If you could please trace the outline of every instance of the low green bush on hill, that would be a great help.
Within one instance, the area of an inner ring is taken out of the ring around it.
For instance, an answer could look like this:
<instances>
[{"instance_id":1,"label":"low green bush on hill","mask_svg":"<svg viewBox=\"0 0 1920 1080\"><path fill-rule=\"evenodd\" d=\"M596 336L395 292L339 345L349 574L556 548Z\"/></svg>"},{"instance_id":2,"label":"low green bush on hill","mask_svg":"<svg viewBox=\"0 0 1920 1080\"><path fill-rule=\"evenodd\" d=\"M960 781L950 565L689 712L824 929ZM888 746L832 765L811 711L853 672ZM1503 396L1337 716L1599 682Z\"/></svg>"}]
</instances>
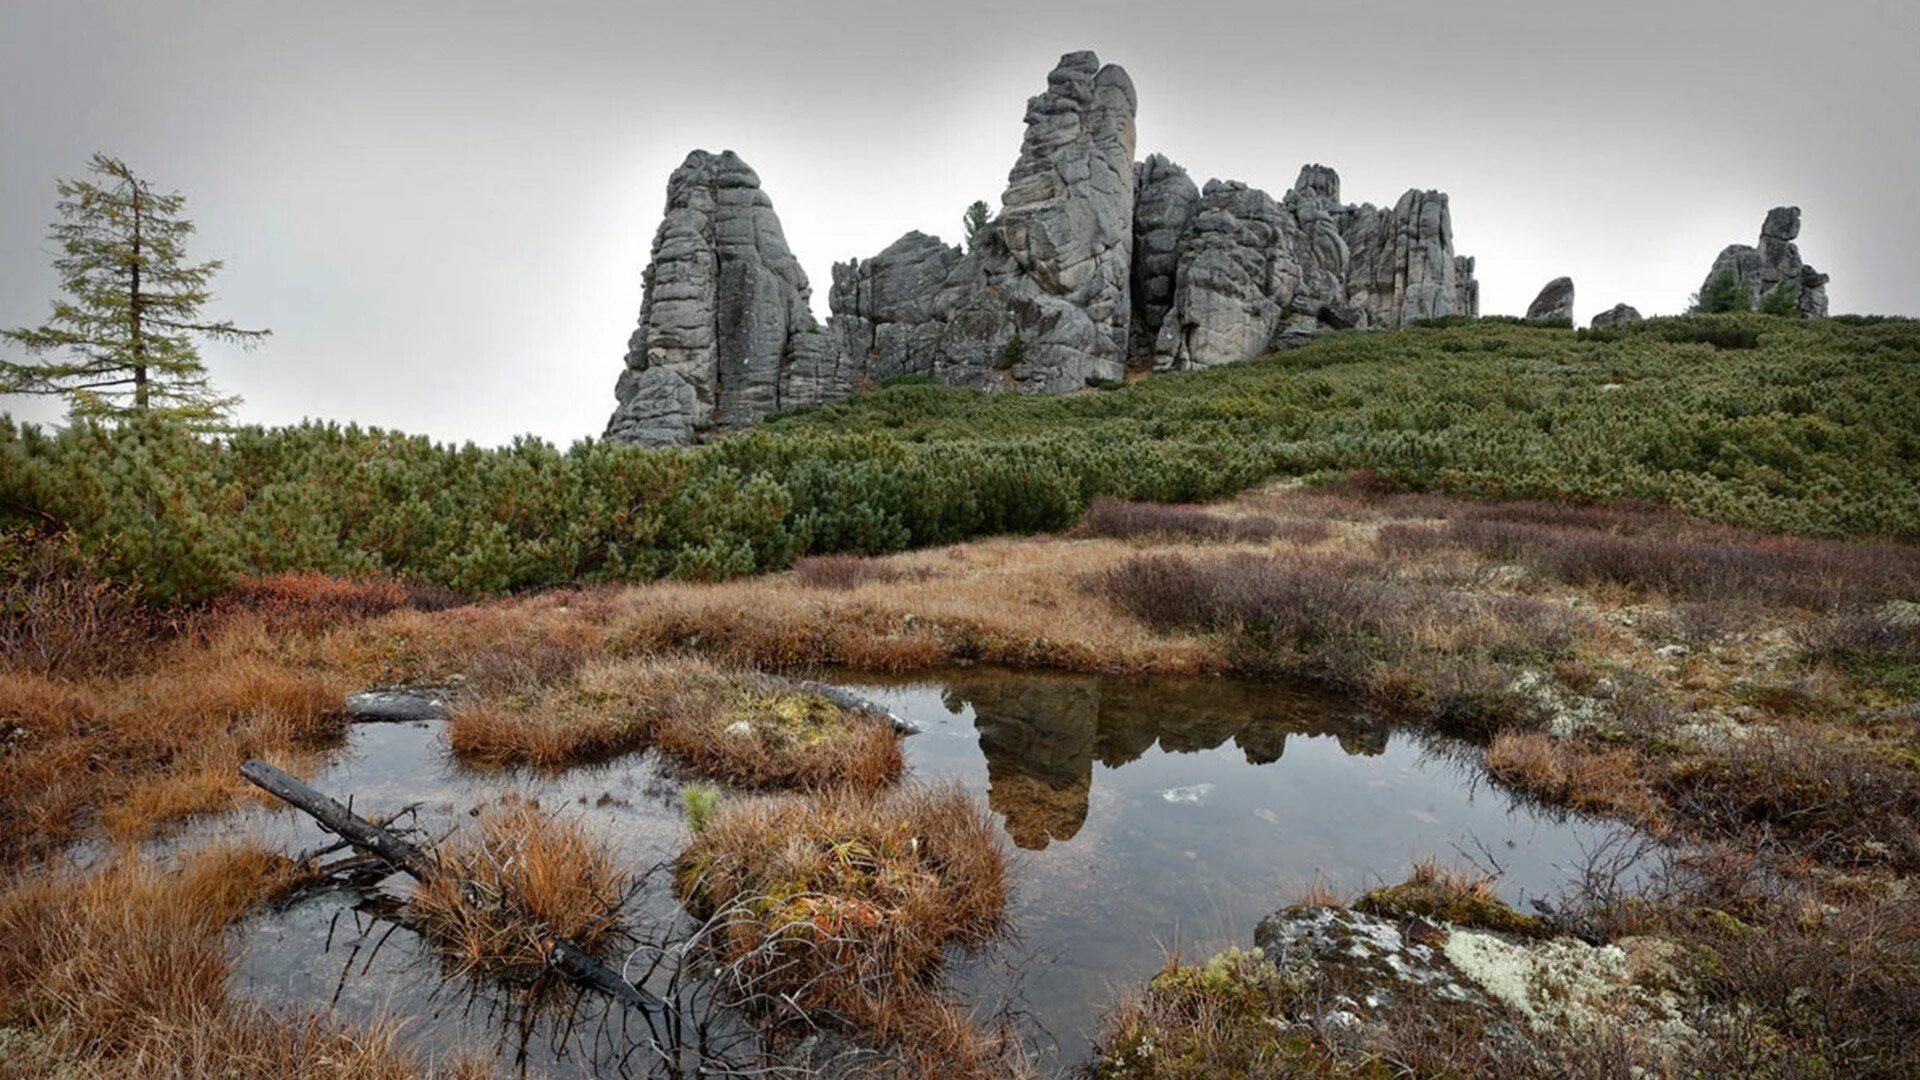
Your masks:
<instances>
[{"instance_id":1,"label":"low green bush on hill","mask_svg":"<svg viewBox=\"0 0 1920 1080\"><path fill-rule=\"evenodd\" d=\"M759 430L693 449L649 452L588 439L563 450L530 438L491 450L330 423L238 431L216 439L157 424L81 425L54 434L0 418L0 525L66 532L159 600L191 601L219 593L237 575L293 570L394 574L483 593L583 580L722 577L780 568L802 552L878 553L993 534L1064 529L1096 497L1185 502L1221 497L1275 475L1332 475L1363 468L1401 488L1586 502L1647 499L1718 520L1790 533L1920 539L1920 322L1843 323L1735 315L1658 319L1608 330L1575 332L1490 323L1333 335L1283 356L1064 398L998 394L911 383L773 420Z\"/></svg>"}]
</instances>

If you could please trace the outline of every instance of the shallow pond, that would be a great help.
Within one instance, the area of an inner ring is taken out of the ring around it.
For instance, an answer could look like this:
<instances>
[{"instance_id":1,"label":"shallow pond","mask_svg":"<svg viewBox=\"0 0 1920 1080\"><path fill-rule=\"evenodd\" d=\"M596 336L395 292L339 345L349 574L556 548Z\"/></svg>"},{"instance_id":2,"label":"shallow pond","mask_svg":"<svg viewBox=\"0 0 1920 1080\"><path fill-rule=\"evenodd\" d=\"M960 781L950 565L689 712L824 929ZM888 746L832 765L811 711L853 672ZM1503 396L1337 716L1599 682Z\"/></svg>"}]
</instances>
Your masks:
<instances>
[{"instance_id":1,"label":"shallow pond","mask_svg":"<svg viewBox=\"0 0 1920 1080\"><path fill-rule=\"evenodd\" d=\"M1063 1064L1083 1057L1102 1002L1157 970L1167 949L1191 956L1250 939L1254 922L1319 881L1346 893L1402 879L1411 862L1425 856L1497 867L1509 901L1553 893L1613 827L1534 810L1485 785L1478 772L1418 735L1391 729L1340 700L1272 685L1216 679L1154 680L963 669L906 681L843 675L836 680L888 705L923 729L905 743L912 771L921 779L950 778L987 799L1015 848L1014 942L988 956L963 959L952 972L958 992L992 1010L1007 1004L1021 1012L1044 1059ZM587 1038L564 1053L546 1028L520 1035L501 1022L502 1001L440 985L436 960L412 935L354 912L354 896L331 893L245 922L239 989L276 1007L307 1008L334 1002L348 1016L406 1016L410 1037L429 1046L500 1046L504 1065L520 1061L535 1075L585 1075L603 1071L617 1041L587 1016L574 1027ZM684 840L676 787L645 753L552 777L473 772L449 762L437 724L356 726L346 751L313 784L374 816L420 801L420 825L436 836L491 799L513 791L580 814L639 869L673 858ZM252 834L292 851L323 842L318 830L298 814L258 810L203 824L192 835Z\"/></svg>"}]
</instances>

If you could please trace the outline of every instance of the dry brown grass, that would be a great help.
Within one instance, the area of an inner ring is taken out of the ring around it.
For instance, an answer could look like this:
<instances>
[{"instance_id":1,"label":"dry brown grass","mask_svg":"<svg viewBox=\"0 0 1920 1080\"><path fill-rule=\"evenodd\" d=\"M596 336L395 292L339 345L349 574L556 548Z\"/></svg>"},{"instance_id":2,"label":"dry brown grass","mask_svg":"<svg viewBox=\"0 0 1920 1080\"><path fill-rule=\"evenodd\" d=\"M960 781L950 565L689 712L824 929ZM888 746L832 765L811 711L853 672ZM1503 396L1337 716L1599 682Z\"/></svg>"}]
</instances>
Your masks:
<instances>
[{"instance_id":1,"label":"dry brown grass","mask_svg":"<svg viewBox=\"0 0 1920 1080\"><path fill-rule=\"evenodd\" d=\"M995 1075L990 1071L956 1071L973 1054L995 1059L970 1024L959 1024L939 999L937 979L949 947L981 947L1002 934L1008 891L1008 854L985 807L956 788L908 786L878 798L831 790L807 799L757 798L726 803L696 836L679 863L678 882L684 901L700 915L725 914L714 945L722 963L741 966L819 1020L831 1018L875 1042L907 1047L910 1054L938 1056L953 1075Z\"/></svg>"},{"instance_id":2,"label":"dry brown grass","mask_svg":"<svg viewBox=\"0 0 1920 1080\"><path fill-rule=\"evenodd\" d=\"M1647 762L1637 750L1616 746L1591 746L1554 739L1536 732L1504 731L1495 736L1482 757L1488 773L1504 784L1550 804L1615 815L1649 828L1662 828L1660 804L1653 794Z\"/></svg>"},{"instance_id":3,"label":"dry brown grass","mask_svg":"<svg viewBox=\"0 0 1920 1080\"><path fill-rule=\"evenodd\" d=\"M455 710L448 731L449 744L462 760L478 765L558 768L650 746L702 776L748 786L818 788L843 785L870 791L896 782L904 768L898 737L886 718L848 712L821 696L692 656L588 662L575 676L528 691L470 699Z\"/></svg>"},{"instance_id":4,"label":"dry brown grass","mask_svg":"<svg viewBox=\"0 0 1920 1080\"><path fill-rule=\"evenodd\" d=\"M322 1078L412 1078L426 1071L397 1045L395 1024L360 1030L320 1016L280 1017L231 999L226 991L233 959L223 937L223 926L288 883L291 867L279 856L245 845L203 849L174 870L128 860L91 874L63 873L25 881L0 894L0 1025L22 1030L0 1075L15 1067L19 1076L231 1078L258 1080L296 1075ZM461 1062L444 1075L478 1076L478 1067Z\"/></svg>"},{"instance_id":5,"label":"dry brown grass","mask_svg":"<svg viewBox=\"0 0 1920 1080\"><path fill-rule=\"evenodd\" d=\"M153 674L54 681L31 673L0 672L0 731L18 731L0 757L0 866L15 865L53 852L79 834L91 809L109 836L135 840L182 816L229 805L245 791L237 767L250 757L271 757L298 767L344 732L343 696L351 684L334 672L292 665L277 657L222 655L181 641L161 653L163 665Z\"/></svg>"},{"instance_id":6,"label":"dry brown grass","mask_svg":"<svg viewBox=\"0 0 1920 1080\"><path fill-rule=\"evenodd\" d=\"M654 726L654 744L660 752L700 775L750 787L818 790L839 787L871 792L897 783L905 768L899 737L886 717L848 711L819 695L760 678L720 673L708 665L682 663L680 692L665 702Z\"/></svg>"},{"instance_id":7,"label":"dry brown grass","mask_svg":"<svg viewBox=\"0 0 1920 1080\"><path fill-rule=\"evenodd\" d=\"M546 971L546 957L557 939L568 940L590 954L606 955L623 940L620 913L633 885L630 876L620 869L604 844L589 836L580 824L541 811L537 805L514 798L485 808L477 823L437 848L441 871L431 883L415 886L409 905L421 928L442 948L456 977L490 975L529 983Z\"/></svg>"},{"instance_id":8,"label":"dry brown grass","mask_svg":"<svg viewBox=\"0 0 1920 1080\"><path fill-rule=\"evenodd\" d=\"M661 695L678 683L679 675L671 665L656 661L613 661L589 663L574 677L556 684L497 696L483 696L463 703L454 710L446 734L454 754L467 763L496 767L525 765L546 768L557 768L627 752L644 746L660 713Z\"/></svg>"}]
</instances>

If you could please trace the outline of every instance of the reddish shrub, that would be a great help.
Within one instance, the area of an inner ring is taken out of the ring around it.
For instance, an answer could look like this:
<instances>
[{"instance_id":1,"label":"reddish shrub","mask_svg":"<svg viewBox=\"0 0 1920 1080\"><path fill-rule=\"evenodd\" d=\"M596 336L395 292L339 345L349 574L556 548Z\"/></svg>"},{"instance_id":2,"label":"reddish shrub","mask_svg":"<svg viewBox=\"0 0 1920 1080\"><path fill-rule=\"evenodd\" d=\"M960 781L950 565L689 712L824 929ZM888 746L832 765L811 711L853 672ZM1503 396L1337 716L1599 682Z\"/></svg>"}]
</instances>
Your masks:
<instances>
[{"instance_id":1,"label":"reddish shrub","mask_svg":"<svg viewBox=\"0 0 1920 1080\"><path fill-rule=\"evenodd\" d=\"M0 662L10 668L49 675L126 669L161 635L165 625L143 602L134 586L107 579L96 562L67 537L15 534L0 536Z\"/></svg>"},{"instance_id":2,"label":"reddish shrub","mask_svg":"<svg viewBox=\"0 0 1920 1080\"><path fill-rule=\"evenodd\" d=\"M441 610L464 603L466 598L441 586L417 584L380 576L352 577L335 576L313 571L290 571L270 575L242 577L206 610L206 618L213 626L239 616L259 618L273 632L312 632L346 621L370 618L401 609Z\"/></svg>"},{"instance_id":3,"label":"reddish shrub","mask_svg":"<svg viewBox=\"0 0 1920 1080\"><path fill-rule=\"evenodd\" d=\"M1573 584L1613 584L1655 591L1680 599L1761 601L1817 609L1897 598L1920 591L1920 549L1883 544L1764 537L1745 542L1623 535L1587 527L1569 527L1477 518L1450 521L1446 535L1461 545L1495 557L1521 561L1539 574Z\"/></svg>"}]
</instances>

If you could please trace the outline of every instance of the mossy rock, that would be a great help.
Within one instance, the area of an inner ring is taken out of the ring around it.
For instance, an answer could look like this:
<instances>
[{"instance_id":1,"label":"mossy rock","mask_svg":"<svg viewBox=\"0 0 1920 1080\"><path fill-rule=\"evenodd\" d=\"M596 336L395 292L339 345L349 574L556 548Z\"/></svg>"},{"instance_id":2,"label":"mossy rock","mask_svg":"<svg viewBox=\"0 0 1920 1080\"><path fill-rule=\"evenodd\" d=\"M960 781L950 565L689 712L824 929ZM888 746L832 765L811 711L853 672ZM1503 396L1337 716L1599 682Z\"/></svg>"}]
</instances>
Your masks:
<instances>
[{"instance_id":1,"label":"mossy rock","mask_svg":"<svg viewBox=\"0 0 1920 1080\"><path fill-rule=\"evenodd\" d=\"M1464 891L1437 884L1409 882L1370 891L1353 904L1355 910L1384 918L1399 919L1421 919L1466 928L1484 930L1529 938L1545 939L1554 935L1553 927L1540 918L1520 913L1501 901L1474 891Z\"/></svg>"}]
</instances>

